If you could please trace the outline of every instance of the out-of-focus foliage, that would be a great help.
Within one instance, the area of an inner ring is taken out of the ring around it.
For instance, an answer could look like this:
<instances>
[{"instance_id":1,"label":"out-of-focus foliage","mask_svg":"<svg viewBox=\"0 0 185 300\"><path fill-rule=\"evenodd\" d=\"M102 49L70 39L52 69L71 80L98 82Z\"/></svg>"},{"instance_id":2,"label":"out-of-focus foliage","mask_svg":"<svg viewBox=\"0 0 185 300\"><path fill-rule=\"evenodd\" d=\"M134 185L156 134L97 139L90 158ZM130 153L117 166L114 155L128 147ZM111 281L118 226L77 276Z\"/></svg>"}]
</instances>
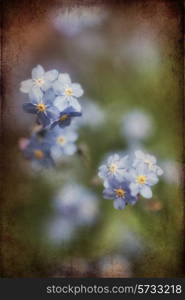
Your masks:
<instances>
[{"instance_id":1,"label":"out-of-focus foliage","mask_svg":"<svg viewBox=\"0 0 185 300\"><path fill-rule=\"evenodd\" d=\"M81 101L84 112L81 123L73 122L79 128L78 153L69 158L67 157L54 169L39 171L30 168L29 163L25 162L16 147L9 152L10 164L16 165L16 170L12 167L8 181L14 183L15 189L7 191L4 213L4 222L7 232L4 250L7 276L18 274L22 276L70 276L74 275L85 276L112 276L119 277L136 276L165 277L181 275L182 235L182 189L179 178L182 150L182 131L180 103L180 95L177 75L171 70L178 67L178 61L175 56L175 43L158 35L161 30L170 35L169 30L165 31L166 23L160 24L141 19L139 23L133 11L122 12L100 9L93 11L89 8L84 8L81 15L79 6L71 11L63 11L48 12L52 34L47 42L39 45L39 51L34 53L28 69L39 63L46 67L52 67L71 74L73 81L77 80L82 84L85 93ZM141 198L135 206L126 207L122 212L113 209L112 202L102 198L102 186L97 176L98 167L108 153L133 151L139 147L155 155L159 161L159 165L164 165L164 173L158 185L154 186L152 199ZM61 193L61 200L72 201L72 217L64 217L54 205L57 192L64 190L65 196ZM72 182L81 188L79 201L65 189ZM28 131L22 120L23 129L16 136L27 135ZM17 256L17 266L11 266L11 256ZM94 222L85 222L86 218L91 218ZM128 118L134 110L135 116ZM135 130L135 137L131 133L131 129ZM23 70L20 77L25 78ZM14 172L19 173L17 179Z\"/></svg>"}]
</instances>

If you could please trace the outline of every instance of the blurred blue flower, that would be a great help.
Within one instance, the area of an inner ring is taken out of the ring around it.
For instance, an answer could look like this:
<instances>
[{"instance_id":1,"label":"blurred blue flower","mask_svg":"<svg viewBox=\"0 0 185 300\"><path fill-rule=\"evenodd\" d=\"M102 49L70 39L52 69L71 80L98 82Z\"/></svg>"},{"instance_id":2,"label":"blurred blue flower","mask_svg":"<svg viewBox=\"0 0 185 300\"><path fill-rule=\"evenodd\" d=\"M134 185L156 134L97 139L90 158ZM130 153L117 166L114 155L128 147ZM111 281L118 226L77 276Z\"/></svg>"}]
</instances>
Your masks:
<instances>
[{"instance_id":1,"label":"blurred blue flower","mask_svg":"<svg viewBox=\"0 0 185 300\"><path fill-rule=\"evenodd\" d=\"M108 186L104 189L103 194L104 198L107 199L113 199L114 201L114 208L121 210L125 208L125 205L130 204L135 204L137 200L136 197L132 196L131 193L129 186L129 182L125 181L119 182L117 180L113 179L108 181Z\"/></svg>"},{"instance_id":2,"label":"blurred blue flower","mask_svg":"<svg viewBox=\"0 0 185 300\"><path fill-rule=\"evenodd\" d=\"M74 120L73 125L77 126L75 127L80 127L84 126L85 127L89 127L93 130L99 128L104 123L106 115L105 110L104 110L95 102L93 100L85 99L85 102L83 99L83 103L81 100L81 104L83 112L82 117Z\"/></svg>"},{"instance_id":3,"label":"blurred blue flower","mask_svg":"<svg viewBox=\"0 0 185 300\"><path fill-rule=\"evenodd\" d=\"M82 185L75 183L77 182L72 182L65 185L64 186L58 193L54 199L53 203L55 208L57 212L61 214L61 216L66 217L69 221L71 218L75 224L75 226L88 225L92 224L96 219L98 214L98 201L96 195L93 193L88 189Z\"/></svg>"},{"instance_id":4,"label":"blurred blue flower","mask_svg":"<svg viewBox=\"0 0 185 300\"><path fill-rule=\"evenodd\" d=\"M105 180L105 182L110 179L116 179L119 181L121 181L127 178L128 172L127 173L128 165L128 157L126 156L122 158L117 154L113 154L115 155L110 156L107 161L106 163L99 167L99 171L98 173L99 177Z\"/></svg>"},{"instance_id":5,"label":"blurred blue flower","mask_svg":"<svg viewBox=\"0 0 185 300\"><path fill-rule=\"evenodd\" d=\"M42 97L43 93L44 92L51 88L53 82L57 79L58 75L58 71L57 70L53 70L45 72L43 67L40 65L36 66L38 67L33 68L32 73L32 79L29 79L21 82L20 92L21 90L21 92L29 94L29 95L31 99L33 98L37 99L38 97L39 99Z\"/></svg>"},{"instance_id":6,"label":"blurred blue flower","mask_svg":"<svg viewBox=\"0 0 185 300\"><path fill-rule=\"evenodd\" d=\"M46 133L45 139L51 144L51 154L54 160L58 160L59 159L64 155L73 155L77 150L77 148L75 144L76 139L77 141L78 135L75 131L70 128L66 127L67 128L61 128L58 126L56 126L56 127Z\"/></svg>"},{"instance_id":7,"label":"blurred blue flower","mask_svg":"<svg viewBox=\"0 0 185 300\"><path fill-rule=\"evenodd\" d=\"M34 163L43 167L50 167L54 165L54 162L51 156L50 149L50 145L47 143L41 138L35 135L33 135L30 139L26 146L24 147L23 152L24 156L28 159L32 161Z\"/></svg>"},{"instance_id":8,"label":"blurred blue flower","mask_svg":"<svg viewBox=\"0 0 185 300\"><path fill-rule=\"evenodd\" d=\"M71 240L73 236L76 229L75 224L72 220L69 220L65 217L61 217L61 215L56 214L52 220L47 224L47 234L49 238L50 241L55 244L59 244L63 242L65 243L65 244Z\"/></svg>"},{"instance_id":9,"label":"blurred blue flower","mask_svg":"<svg viewBox=\"0 0 185 300\"><path fill-rule=\"evenodd\" d=\"M125 136L129 139L138 140L142 140L147 138L151 136L153 132L154 127L153 126L153 121L150 115L140 110L134 110L124 115L122 119L122 133L125 138Z\"/></svg>"},{"instance_id":10,"label":"blurred blue flower","mask_svg":"<svg viewBox=\"0 0 185 300\"><path fill-rule=\"evenodd\" d=\"M135 151L135 158L133 162L133 167L137 167L138 164L143 163L147 165L149 170L152 172L152 171L157 175L159 176L163 174L163 170L158 166L156 164L157 161L155 157L149 154L147 154L139 150L137 151Z\"/></svg>"},{"instance_id":11,"label":"blurred blue flower","mask_svg":"<svg viewBox=\"0 0 185 300\"><path fill-rule=\"evenodd\" d=\"M54 216L47 226L47 234L50 241L56 244L66 243L70 242L73 237L75 233L80 227L84 226L88 226L92 225L95 221L98 215L98 200L95 194L85 187L76 183L77 182L72 182L64 185L63 189L60 189L54 198L52 203L54 208Z\"/></svg>"},{"instance_id":12,"label":"blurred blue flower","mask_svg":"<svg viewBox=\"0 0 185 300\"><path fill-rule=\"evenodd\" d=\"M69 11L68 9L58 13L54 20L54 25L56 29L70 37L74 37L76 35L80 34L83 29L90 28L95 26L100 25L107 15L107 11L98 7L91 7L90 9L85 7L79 6L81 7L75 7L71 10Z\"/></svg>"},{"instance_id":13,"label":"blurred blue flower","mask_svg":"<svg viewBox=\"0 0 185 300\"><path fill-rule=\"evenodd\" d=\"M54 106L53 105L50 100L48 100L42 97L38 98L33 98L29 101L31 102L25 103L23 105L23 110L28 113L35 114L36 114L38 123L42 125L43 125L43 127L49 126L50 124L56 120L59 115L59 110Z\"/></svg>"},{"instance_id":14,"label":"blurred blue flower","mask_svg":"<svg viewBox=\"0 0 185 300\"><path fill-rule=\"evenodd\" d=\"M77 98L83 95L83 89L82 89L80 84L76 83L72 83L69 75L65 73L59 75L57 80L54 82L53 87L54 90L57 95L59 95L55 100L55 104L59 109L61 111L68 107L69 106L73 106L77 111L81 111L81 107L79 103L76 98Z\"/></svg>"},{"instance_id":15,"label":"blurred blue flower","mask_svg":"<svg viewBox=\"0 0 185 300\"><path fill-rule=\"evenodd\" d=\"M150 187L154 185L158 182L158 178L156 174L148 168L148 166L144 163L139 163L137 166L129 171L130 186L131 192L132 195L135 196L139 194L146 198L151 198L152 196L152 191Z\"/></svg>"},{"instance_id":16,"label":"blurred blue flower","mask_svg":"<svg viewBox=\"0 0 185 300\"><path fill-rule=\"evenodd\" d=\"M71 124L71 120L75 117L78 117L82 115L82 113L75 110L73 107L69 106L69 107L64 110L65 111L60 112L60 113L57 120L52 124L52 128L56 126L57 125L62 128L69 126Z\"/></svg>"}]
</instances>

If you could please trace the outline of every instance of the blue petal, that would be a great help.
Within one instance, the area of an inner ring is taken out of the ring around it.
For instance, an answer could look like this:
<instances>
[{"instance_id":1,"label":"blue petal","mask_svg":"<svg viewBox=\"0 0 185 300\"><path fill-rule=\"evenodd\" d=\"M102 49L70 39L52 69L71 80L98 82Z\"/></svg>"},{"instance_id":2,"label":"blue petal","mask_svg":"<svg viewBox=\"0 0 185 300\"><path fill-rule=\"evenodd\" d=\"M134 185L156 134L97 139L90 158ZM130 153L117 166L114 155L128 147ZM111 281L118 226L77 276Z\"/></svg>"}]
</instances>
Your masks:
<instances>
[{"instance_id":1,"label":"blue petal","mask_svg":"<svg viewBox=\"0 0 185 300\"><path fill-rule=\"evenodd\" d=\"M48 89L44 94L45 103L46 101L49 105L49 102L51 104L55 99L55 94L53 90L54 89L49 88L51 89Z\"/></svg>"},{"instance_id":2,"label":"blue petal","mask_svg":"<svg viewBox=\"0 0 185 300\"><path fill-rule=\"evenodd\" d=\"M24 103L22 107L25 112L34 114L37 113L37 109L36 106L31 103Z\"/></svg>"},{"instance_id":3,"label":"blue petal","mask_svg":"<svg viewBox=\"0 0 185 300\"><path fill-rule=\"evenodd\" d=\"M131 183L129 187L130 187L131 194L132 196L136 196L139 192L139 185L135 183Z\"/></svg>"},{"instance_id":4,"label":"blue petal","mask_svg":"<svg viewBox=\"0 0 185 300\"><path fill-rule=\"evenodd\" d=\"M35 79L42 78L44 74L44 70L42 66L41 65L37 65L36 67L32 69L32 78Z\"/></svg>"},{"instance_id":5,"label":"blue petal","mask_svg":"<svg viewBox=\"0 0 185 300\"><path fill-rule=\"evenodd\" d=\"M126 204L124 200L120 198L119 198L115 200L114 203L114 208L118 210L120 210L124 209Z\"/></svg>"},{"instance_id":6,"label":"blue petal","mask_svg":"<svg viewBox=\"0 0 185 300\"><path fill-rule=\"evenodd\" d=\"M33 98L33 100L35 99L39 101L41 100L43 96L43 92L41 91L40 87L36 86L33 86L30 91L29 93L29 97L32 101Z\"/></svg>"},{"instance_id":7,"label":"blue petal","mask_svg":"<svg viewBox=\"0 0 185 300\"><path fill-rule=\"evenodd\" d=\"M53 108L51 105L49 108L48 106L46 113L48 118L55 121L59 118L59 112L57 108L53 106Z\"/></svg>"},{"instance_id":8,"label":"blue petal","mask_svg":"<svg viewBox=\"0 0 185 300\"><path fill-rule=\"evenodd\" d=\"M151 187L145 186L141 189L141 191L140 192L143 197L148 199L152 197L152 192L150 188Z\"/></svg>"},{"instance_id":9,"label":"blue petal","mask_svg":"<svg viewBox=\"0 0 185 300\"><path fill-rule=\"evenodd\" d=\"M72 143L69 143L67 144L63 147L63 151L65 155L73 155L77 150L77 149L76 145Z\"/></svg>"},{"instance_id":10,"label":"blue petal","mask_svg":"<svg viewBox=\"0 0 185 300\"><path fill-rule=\"evenodd\" d=\"M60 75L59 73L58 79L61 85L61 83L64 85L68 84L69 86L71 84L71 80L69 74L65 73L61 73Z\"/></svg>"},{"instance_id":11,"label":"blue petal","mask_svg":"<svg viewBox=\"0 0 185 300\"><path fill-rule=\"evenodd\" d=\"M38 115L38 120L44 127L50 124L50 120L45 113L41 112L39 112Z\"/></svg>"},{"instance_id":12,"label":"blue petal","mask_svg":"<svg viewBox=\"0 0 185 300\"><path fill-rule=\"evenodd\" d=\"M107 175L107 169L106 165L103 165L99 167L99 169L98 176L102 178L106 177Z\"/></svg>"},{"instance_id":13,"label":"blue petal","mask_svg":"<svg viewBox=\"0 0 185 300\"><path fill-rule=\"evenodd\" d=\"M70 106L66 108L61 112L61 115L66 114L70 114L72 116L80 116L83 114L79 111L76 111L74 107L72 106Z\"/></svg>"},{"instance_id":14,"label":"blue petal","mask_svg":"<svg viewBox=\"0 0 185 300\"><path fill-rule=\"evenodd\" d=\"M77 99L73 98L75 97L70 96L68 97L66 97L66 105L69 105L73 107L76 111L81 112L81 106Z\"/></svg>"},{"instance_id":15,"label":"blue petal","mask_svg":"<svg viewBox=\"0 0 185 300\"><path fill-rule=\"evenodd\" d=\"M49 81L53 81L57 79L58 75L58 71L56 70L52 70L48 71L44 74L44 78Z\"/></svg>"},{"instance_id":16,"label":"blue petal","mask_svg":"<svg viewBox=\"0 0 185 300\"><path fill-rule=\"evenodd\" d=\"M45 81L42 85L41 87L42 91L46 92L46 91L50 89L52 84L51 83L50 81Z\"/></svg>"},{"instance_id":17,"label":"blue petal","mask_svg":"<svg viewBox=\"0 0 185 300\"><path fill-rule=\"evenodd\" d=\"M76 117L78 117L82 115L82 113L81 112L73 111L75 112L71 112L71 116Z\"/></svg>"},{"instance_id":18,"label":"blue petal","mask_svg":"<svg viewBox=\"0 0 185 300\"><path fill-rule=\"evenodd\" d=\"M112 189L113 188L107 188L103 191L103 195L105 199L114 199L114 193Z\"/></svg>"},{"instance_id":19,"label":"blue petal","mask_svg":"<svg viewBox=\"0 0 185 300\"><path fill-rule=\"evenodd\" d=\"M69 126L71 123L71 119L69 116L67 119L63 121L59 121L58 126L59 124L59 127L63 128Z\"/></svg>"},{"instance_id":20,"label":"blue petal","mask_svg":"<svg viewBox=\"0 0 185 300\"><path fill-rule=\"evenodd\" d=\"M73 82L72 87L74 94L75 97L79 97L83 95L83 90L80 84L76 83L74 83Z\"/></svg>"},{"instance_id":21,"label":"blue petal","mask_svg":"<svg viewBox=\"0 0 185 300\"><path fill-rule=\"evenodd\" d=\"M54 121L51 125L51 127L49 128L53 129L58 125L58 121Z\"/></svg>"},{"instance_id":22,"label":"blue petal","mask_svg":"<svg viewBox=\"0 0 185 300\"><path fill-rule=\"evenodd\" d=\"M147 177L147 183L150 185L155 185L158 181L158 177L154 174L156 173L149 173Z\"/></svg>"}]
</instances>

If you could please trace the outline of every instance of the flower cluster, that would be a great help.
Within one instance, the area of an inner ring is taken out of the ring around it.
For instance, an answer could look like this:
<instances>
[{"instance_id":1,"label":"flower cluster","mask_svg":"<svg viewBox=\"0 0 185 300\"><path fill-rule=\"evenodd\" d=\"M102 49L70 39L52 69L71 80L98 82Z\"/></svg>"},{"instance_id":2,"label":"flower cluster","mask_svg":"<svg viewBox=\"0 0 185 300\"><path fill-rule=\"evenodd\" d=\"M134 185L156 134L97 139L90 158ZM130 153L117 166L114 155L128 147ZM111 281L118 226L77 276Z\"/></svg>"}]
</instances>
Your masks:
<instances>
[{"instance_id":1,"label":"flower cluster","mask_svg":"<svg viewBox=\"0 0 185 300\"><path fill-rule=\"evenodd\" d=\"M56 70L45 71L42 66L39 65L32 69L32 78L21 82L20 92L28 94L29 101L23 104L23 110L28 113L36 115L36 121L39 125L40 130L34 132L29 140L25 145L24 149L22 149L26 158L39 162L40 165L45 166L49 166L53 164L53 160L57 159L62 155L72 155L76 150L75 142L78 136L76 132L69 126L74 118L82 116L81 107L77 99L77 98L83 95L83 91L79 83L72 83L69 75L65 73L60 73Z\"/></svg>"},{"instance_id":2,"label":"flower cluster","mask_svg":"<svg viewBox=\"0 0 185 300\"><path fill-rule=\"evenodd\" d=\"M121 157L117 154L110 156L107 161L103 165L99 167L99 177L103 179L105 188L103 192L104 199L110 199L114 200L114 207L117 209L123 209L128 204L135 204L138 199L139 195L143 196L145 198L152 198L152 192L151 187L158 182L158 176L162 175L163 173L162 169L156 164L156 159L153 155L146 154L139 150L134 152L134 158L127 156Z\"/></svg>"}]
</instances>

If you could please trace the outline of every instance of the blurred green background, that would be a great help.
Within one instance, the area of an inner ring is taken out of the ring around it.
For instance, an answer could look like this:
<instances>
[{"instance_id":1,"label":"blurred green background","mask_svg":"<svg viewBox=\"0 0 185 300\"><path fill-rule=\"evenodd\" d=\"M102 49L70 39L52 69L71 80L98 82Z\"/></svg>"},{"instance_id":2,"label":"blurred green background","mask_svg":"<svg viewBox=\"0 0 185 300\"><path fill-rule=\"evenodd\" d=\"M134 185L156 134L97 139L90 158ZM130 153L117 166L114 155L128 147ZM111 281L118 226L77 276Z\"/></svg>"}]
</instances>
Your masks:
<instances>
[{"instance_id":1,"label":"blurred green background","mask_svg":"<svg viewBox=\"0 0 185 300\"><path fill-rule=\"evenodd\" d=\"M5 28L6 38L4 48L6 65L4 74L6 86L5 90L3 147L4 153L2 157L3 183L2 235L3 277L64 277L68 276L127 277L183 277L183 191L180 170L183 162L182 73L182 56L180 42L182 38L180 13L178 5L169 5L170 1L147 1L142 1L110 6L72 6L68 7L47 2L38 7L35 0L29 8L24 1L18 15L18 7L13 2L7 7L5 17ZM33 171L29 162L25 161L18 148L19 137L28 137L35 119L22 112L22 104L27 98L19 92L19 85L21 81L30 77L31 68L40 63L46 69L55 68L62 72L70 73L73 81L81 84L85 92L80 103L85 106L85 101L91 101L97 105L96 109L101 111L100 123L96 123L96 112L88 111L91 124L85 123L79 128L78 153L52 170ZM113 203L102 198L103 187L97 177L97 170L107 153L126 151L131 147L132 142L125 137L121 119L134 110L140 110L152 119L153 134L141 142L143 148L157 157L161 166L166 161L174 162L178 168L168 170L168 177L163 176L153 190L153 198L149 200L141 198L136 205L127 207L122 211L118 211L113 208ZM52 242L47 235L47 221L57 214L52 204L57 190L72 180L89 189L97 197L98 207L97 218L93 224L76 228L75 233L68 242Z\"/></svg>"}]
</instances>

